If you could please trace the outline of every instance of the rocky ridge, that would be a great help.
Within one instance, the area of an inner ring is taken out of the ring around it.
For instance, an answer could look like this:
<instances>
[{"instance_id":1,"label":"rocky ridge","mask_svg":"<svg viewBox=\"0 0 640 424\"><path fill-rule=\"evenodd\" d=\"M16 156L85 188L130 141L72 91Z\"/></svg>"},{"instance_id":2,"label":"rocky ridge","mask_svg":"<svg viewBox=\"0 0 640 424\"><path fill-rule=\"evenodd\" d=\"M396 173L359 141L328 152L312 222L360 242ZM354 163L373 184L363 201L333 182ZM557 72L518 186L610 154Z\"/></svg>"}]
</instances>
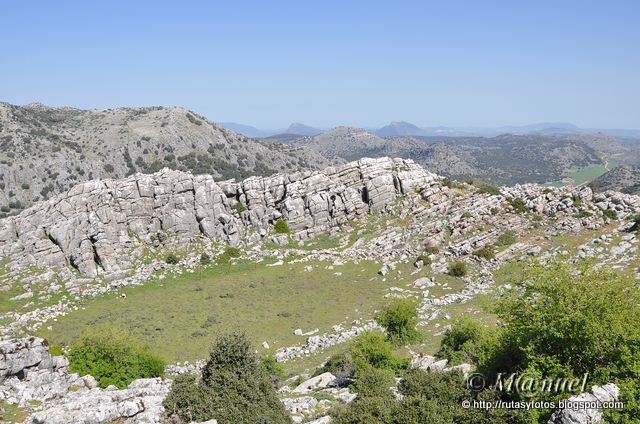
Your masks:
<instances>
[{"instance_id":1,"label":"rocky ridge","mask_svg":"<svg viewBox=\"0 0 640 424\"><path fill-rule=\"evenodd\" d=\"M177 107L157 107L84 110L66 107L51 107L40 104L20 106L0 102L0 216L14 214L25 207L68 190L82 181L111 178L123 178L136 172L153 173L165 167L201 174L210 174L219 179L240 178L306 169L318 169L332 164L328 160L301 147L261 143L226 129L193 112Z\"/></svg>"},{"instance_id":2,"label":"rocky ridge","mask_svg":"<svg viewBox=\"0 0 640 424\"><path fill-rule=\"evenodd\" d=\"M211 175L194 176L188 173L166 169L151 175L137 174L122 180L97 180L79 184L67 192L35 205L16 216L0 220L0 256L11 258L14 265L20 268L29 265L48 266L71 265L83 276L94 277L101 275L108 279L116 278L129 268L131 252L140 245L166 242L183 247L200 235L231 245L258 240L267 236L278 219L285 219L294 239L306 239L371 211L383 210L393 203L396 196L409 192L417 184L425 184L438 178L409 160L365 159L340 167L328 168L323 172L305 172L267 177L251 177L240 182L230 180L216 183Z\"/></svg>"}]
</instances>

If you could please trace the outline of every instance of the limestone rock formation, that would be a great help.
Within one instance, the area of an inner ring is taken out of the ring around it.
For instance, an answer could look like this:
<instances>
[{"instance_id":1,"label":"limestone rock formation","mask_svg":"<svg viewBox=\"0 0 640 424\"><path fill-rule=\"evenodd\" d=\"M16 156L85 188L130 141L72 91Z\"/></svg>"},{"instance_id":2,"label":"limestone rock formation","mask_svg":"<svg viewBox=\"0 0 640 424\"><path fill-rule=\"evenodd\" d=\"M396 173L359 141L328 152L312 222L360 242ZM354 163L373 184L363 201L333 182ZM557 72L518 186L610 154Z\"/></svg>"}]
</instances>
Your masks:
<instances>
[{"instance_id":1,"label":"limestone rock formation","mask_svg":"<svg viewBox=\"0 0 640 424\"><path fill-rule=\"evenodd\" d=\"M598 424L603 422L603 414L601 409L595 408L567 408L553 412L547 424ZM576 396L569 398L567 402L584 402L592 404L601 404L605 402L612 402L617 400L619 395L620 390L614 383L609 383L603 386L593 386L590 393L582 393Z\"/></svg>"},{"instance_id":2,"label":"limestone rock formation","mask_svg":"<svg viewBox=\"0 0 640 424\"><path fill-rule=\"evenodd\" d=\"M69 191L37 204L17 215L0 220L0 256L12 258L13 266L58 266L67 264L77 269L81 275L90 277L118 275L130 267L132 248L146 244L184 246L199 236L234 245L265 237L278 219L286 220L294 239L305 239L373 211L388 209L398 196L438 178L409 160L382 158L361 160L339 167L330 167L321 172L310 171L261 177L251 177L239 182L232 180L217 182L209 175L195 176L189 173L166 169L151 175L137 174L122 180L97 180L78 184Z\"/></svg>"}]
</instances>

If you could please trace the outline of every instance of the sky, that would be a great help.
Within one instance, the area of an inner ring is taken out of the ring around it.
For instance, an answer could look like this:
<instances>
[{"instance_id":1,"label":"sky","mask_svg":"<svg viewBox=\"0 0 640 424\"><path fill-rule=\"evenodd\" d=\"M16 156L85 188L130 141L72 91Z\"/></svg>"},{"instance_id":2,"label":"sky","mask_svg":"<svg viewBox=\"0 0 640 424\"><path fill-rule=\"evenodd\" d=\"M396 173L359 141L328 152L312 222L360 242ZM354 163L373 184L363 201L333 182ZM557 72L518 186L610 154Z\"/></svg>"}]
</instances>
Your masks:
<instances>
[{"instance_id":1,"label":"sky","mask_svg":"<svg viewBox=\"0 0 640 424\"><path fill-rule=\"evenodd\" d=\"M27 1L3 2L0 17L3 39L0 55L0 101L18 104L40 102L55 106L101 108L161 105L186 107L219 122L231 121L267 128L282 128L295 121L323 128L341 125L377 127L392 121L405 120L421 126L486 126L519 125L537 122L571 122L582 127L615 128L640 128L640 1L543 1L344 1L139 1Z\"/></svg>"}]
</instances>

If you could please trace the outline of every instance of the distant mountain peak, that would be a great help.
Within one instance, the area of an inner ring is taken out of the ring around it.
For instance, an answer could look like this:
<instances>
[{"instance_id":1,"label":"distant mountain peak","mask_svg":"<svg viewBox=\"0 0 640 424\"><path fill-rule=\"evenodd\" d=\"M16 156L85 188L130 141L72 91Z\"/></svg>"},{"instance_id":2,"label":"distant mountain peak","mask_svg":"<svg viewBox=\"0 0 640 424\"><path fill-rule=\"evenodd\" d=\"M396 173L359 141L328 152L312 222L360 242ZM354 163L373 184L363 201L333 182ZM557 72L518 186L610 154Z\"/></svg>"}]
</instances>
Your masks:
<instances>
[{"instance_id":1,"label":"distant mountain peak","mask_svg":"<svg viewBox=\"0 0 640 424\"><path fill-rule=\"evenodd\" d=\"M413 124L405 121L392 121L391 123L383 127L376 131L376 135L383 137L390 136L424 135L424 130Z\"/></svg>"},{"instance_id":2,"label":"distant mountain peak","mask_svg":"<svg viewBox=\"0 0 640 424\"><path fill-rule=\"evenodd\" d=\"M320 134L322 130L300 123L294 122L289 126L285 132L288 134L292 134L308 136L314 136Z\"/></svg>"}]
</instances>

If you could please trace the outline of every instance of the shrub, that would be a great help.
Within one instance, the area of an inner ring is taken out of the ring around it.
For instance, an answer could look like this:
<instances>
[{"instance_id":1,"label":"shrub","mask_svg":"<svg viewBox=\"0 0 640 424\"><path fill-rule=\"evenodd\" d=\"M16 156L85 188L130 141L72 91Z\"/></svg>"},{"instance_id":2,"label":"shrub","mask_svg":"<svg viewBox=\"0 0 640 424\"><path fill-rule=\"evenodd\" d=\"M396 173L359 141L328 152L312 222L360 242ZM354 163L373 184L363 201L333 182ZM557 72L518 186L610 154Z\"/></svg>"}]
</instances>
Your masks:
<instances>
[{"instance_id":1,"label":"shrub","mask_svg":"<svg viewBox=\"0 0 640 424\"><path fill-rule=\"evenodd\" d=\"M276 233L281 234L289 234L290 230L286 221L281 219L280 219L275 222L274 227Z\"/></svg>"},{"instance_id":2,"label":"shrub","mask_svg":"<svg viewBox=\"0 0 640 424\"><path fill-rule=\"evenodd\" d=\"M234 205L234 210L239 214L240 214L248 209L246 207L243 203L239 202Z\"/></svg>"},{"instance_id":3,"label":"shrub","mask_svg":"<svg viewBox=\"0 0 640 424\"><path fill-rule=\"evenodd\" d=\"M468 272L468 268L466 262L457 261L452 263L451 263L448 268L448 274L455 277L461 277L466 276Z\"/></svg>"},{"instance_id":4,"label":"shrub","mask_svg":"<svg viewBox=\"0 0 640 424\"><path fill-rule=\"evenodd\" d=\"M528 212L528 207L527 209L526 204L523 199L519 198L511 198L507 200L516 213L524 213Z\"/></svg>"},{"instance_id":5,"label":"shrub","mask_svg":"<svg viewBox=\"0 0 640 424\"><path fill-rule=\"evenodd\" d=\"M407 366L407 361L402 360L394 356L392 346L382 333L372 331L363 333L354 339L351 346L350 353L353 358L356 370L356 374L360 370L370 367L386 369L400 369Z\"/></svg>"},{"instance_id":6,"label":"shrub","mask_svg":"<svg viewBox=\"0 0 640 424\"><path fill-rule=\"evenodd\" d=\"M134 379L158 377L163 373L164 363L162 359L149 353L147 348L139 343L124 332L113 330L106 330L101 332L89 333L83 336L79 342L71 346L69 354L70 371L82 375L89 374L96 378L100 387L105 388L110 385L114 385L120 388L126 388Z\"/></svg>"},{"instance_id":7,"label":"shrub","mask_svg":"<svg viewBox=\"0 0 640 424\"><path fill-rule=\"evenodd\" d=\"M176 254L172 253L170 253L165 256L165 262L168 264L177 264L179 261L179 259Z\"/></svg>"},{"instance_id":8,"label":"shrub","mask_svg":"<svg viewBox=\"0 0 640 424\"><path fill-rule=\"evenodd\" d=\"M407 300L397 300L386 307L376 315L375 319L386 331L387 337L391 342L397 344L410 343L420 339L420 333L415 329L417 312L415 301Z\"/></svg>"},{"instance_id":9,"label":"shrub","mask_svg":"<svg viewBox=\"0 0 640 424\"><path fill-rule=\"evenodd\" d=\"M30 185L27 183L22 183L21 186L22 189L26 190L30 189Z\"/></svg>"},{"instance_id":10,"label":"shrub","mask_svg":"<svg viewBox=\"0 0 640 424\"><path fill-rule=\"evenodd\" d=\"M473 254L476 256L486 260L490 260L495 258L495 253L492 247L488 246L486 246L476 250Z\"/></svg>"},{"instance_id":11,"label":"shrub","mask_svg":"<svg viewBox=\"0 0 640 424\"><path fill-rule=\"evenodd\" d=\"M112 164L104 164L103 169L108 173L110 173L114 171L114 168Z\"/></svg>"},{"instance_id":12,"label":"shrub","mask_svg":"<svg viewBox=\"0 0 640 424\"><path fill-rule=\"evenodd\" d=\"M334 422L338 424L384 423L393 423L393 415L395 402L390 389L394 381L393 374L387 370L383 370L370 367L358 372L355 384L355 389L358 393L358 397L346 407L344 411L334 415Z\"/></svg>"},{"instance_id":13,"label":"shrub","mask_svg":"<svg viewBox=\"0 0 640 424\"><path fill-rule=\"evenodd\" d=\"M236 258L240 257L242 252L241 251L239 248L229 246L225 248L224 253L224 254L229 256L231 258Z\"/></svg>"},{"instance_id":14,"label":"shrub","mask_svg":"<svg viewBox=\"0 0 640 424\"><path fill-rule=\"evenodd\" d=\"M433 423L442 424L461 423L490 424L499 423L522 424L532 422L527 418L528 413L517 410L470 408L466 409L461 406L462 401L472 399L472 392L465 386L463 374L458 371L446 372L426 372L418 370L410 370L397 387L404 398L397 406L393 414L395 418L394 423ZM489 390L485 390L476 396L481 400L499 400L499 393Z\"/></svg>"},{"instance_id":15,"label":"shrub","mask_svg":"<svg viewBox=\"0 0 640 424\"><path fill-rule=\"evenodd\" d=\"M618 418L606 422L636 422L640 414L640 383L637 377L637 365L640 361L640 295L634 280L606 269L592 269L588 263L577 269L567 264L557 263L546 266L535 264L527 269L524 278L499 304L496 312L503 323L499 348L484 368L489 372L509 372L532 373L552 378L557 377L568 378L577 377L589 373L589 384L617 383L621 388L621 396L626 405L623 411L606 411Z\"/></svg>"},{"instance_id":16,"label":"shrub","mask_svg":"<svg viewBox=\"0 0 640 424\"><path fill-rule=\"evenodd\" d=\"M180 376L174 381L171 391L163 403L168 415L176 415L185 422L204 421L215 418L218 422L239 423L291 423L290 418L278 398L265 369L256 356L246 335L236 333L220 336L210 351L210 357L204 368L200 379L192 375Z\"/></svg>"},{"instance_id":17,"label":"shrub","mask_svg":"<svg viewBox=\"0 0 640 424\"><path fill-rule=\"evenodd\" d=\"M500 191L499 187L484 183L480 184L478 188L478 192L482 193L486 193L492 195L499 195Z\"/></svg>"},{"instance_id":18,"label":"shrub","mask_svg":"<svg viewBox=\"0 0 640 424\"><path fill-rule=\"evenodd\" d=\"M496 246L508 246L513 244L517 241L515 235L512 231L508 230L504 232L497 238L497 239L495 243Z\"/></svg>"},{"instance_id":19,"label":"shrub","mask_svg":"<svg viewBox=\"0 0 640 424\"><path fill-rule=\"evenodd\" d=\"M440 348L436 355L438 358L447 358L453 364L469 363L474 364L483 363L491 353L496 341L497 331L483 326L478 322L467 317L459 317L452 322L451 329L445 333L441 342Z\"/></svg>"},{"instance_id":20,"label":"shrub","mask_svg":"<svg viewBox=\"0 0 640 424\"><path fill-rule=\"evenodd\" d=\"M428 266L432 264L432 260L427 256L425 255L421 255L417 257L415 262L413 264L417 266L421 261L423 266Z\"/></svg>"},{"instance_id":21,"label":"shrub","mask_svg":"<svg viewBox=\"0 0 640 424\"><path fill-rule=\"evenodd\" d=\"M270 376L271 382L274 388L278 388L280 385L282 380L285 378L286 374L285 370L282 364L278 363L273 355L266 355L261 358L260 363L265 372Z\"/></svg>"},{"instance_id":22,"label":"shrub","mask_svg":"<svg viewBox=\"0 0 640 424\"><path fill-rule=\"evenodd\" d=\"M202 253L200 257L200 264L205 265L206 265L210 264L211 260L211 257L206 253Z\"/></svg>"},{"instance_id":23,"label":"shrub","mask_svg":"<svg viewBox=\"0 0 640 424\"><path fill-rule=\"evenodd\" d=\"M574 215L575 218L587 218L592 216L592 213L588 211L583 210L575 214Z\"/></svg>"},{"instance_id":24,"label":"shrub","mask_svg":"<svg viewBox=\"0 0 640 424\"><path fill-rule=\"evenodd\" d=\"M326 372L330 372L338 378L351 378L355 376L355 365L354 360L350 352L344 352L331 356L328 360L315 374L318 375Z\"/></svg>"},{"instance_id":25,"label":"shrub","mask_svg":"<svg viewBox=\"0 0 640 424\"><path fill-rule=\"evenodd\" d=\"M429 255L434 254L438 254L439 252L439 248L436 246L427 246L425 249L425 253Z\"/></svg>"},{"instance_id":26,"label":"shrub","mask_svg":"<svg viewBox=\"0 0 640 424\"><path fill-rule=\"evenodd\" d=\"M616 220L617 218L617 213L615 210L611 209L607 209L603 210L603 216L608 219L612 220Z\"/></svg>"},{"instance_id":27,"label":"shrub","mask_svg":"<svg viewBox=\"0 0 640 424\"><path fill-rule=\"evenodd\" d=\"M220 264L228 264L231 260L232 258L236 258L241 256L241 251L239 248L233 247L226 247L223 253L218 256L217 261Z\"/></svg>"}]
</instances>

